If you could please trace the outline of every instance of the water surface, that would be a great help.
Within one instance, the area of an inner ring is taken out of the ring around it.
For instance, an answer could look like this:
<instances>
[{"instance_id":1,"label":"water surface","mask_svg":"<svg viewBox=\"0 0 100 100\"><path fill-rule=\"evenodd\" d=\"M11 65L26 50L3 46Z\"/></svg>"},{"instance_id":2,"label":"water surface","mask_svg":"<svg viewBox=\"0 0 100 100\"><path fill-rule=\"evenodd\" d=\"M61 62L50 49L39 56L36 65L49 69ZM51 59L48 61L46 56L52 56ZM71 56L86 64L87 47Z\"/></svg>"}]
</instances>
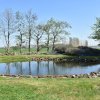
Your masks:
<instances>
[{"instance_id":1,"label":"water surface","mask_svg":"<svg viewBox=\"0 0 100 100\"><path fill-rule=\"evenodd\" d=\"M95 64L91 63L93 64L89 63L90 64L84 63L70 63L62 62L64 63L59 62L58 64L58 62L48 61L39 61L41 62L37 61L39 62L33 61L29 62L23 62L7 63L0 63L0 74L15 75L31 75L35 76L40 75L60 75L71 74L69 75L74 74L86 74L92 72L100 72L100 64Z\"/></svg>"}]
</instances>

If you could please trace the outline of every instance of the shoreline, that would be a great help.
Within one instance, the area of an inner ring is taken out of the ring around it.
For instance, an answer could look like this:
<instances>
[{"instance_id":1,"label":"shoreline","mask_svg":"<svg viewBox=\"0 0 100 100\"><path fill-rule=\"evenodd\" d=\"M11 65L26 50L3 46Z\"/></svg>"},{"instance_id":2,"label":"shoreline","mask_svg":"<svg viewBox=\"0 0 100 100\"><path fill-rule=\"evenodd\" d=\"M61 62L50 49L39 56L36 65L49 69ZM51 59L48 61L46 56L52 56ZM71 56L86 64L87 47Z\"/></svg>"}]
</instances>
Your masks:
<instances>
[{"instance_id":1,"label":"shoreline","mask_svg":"<svg viewBox=\"0 0 100 100\"><path fill-rule=\"evenodd\" d=\"M18 78L95 78L100 77L100 72L96 73L98 72L92 72L88 74L77 74L67 75L69 74L63 75L40 75L36 76L28 75L10 75L4 74L0 74L0 77L6 77L15 78L13 77Z\"/></svg>"},{"instance_id":2,"label":"shoreline","mask_svg":"<svg viewBox=\"0 0 100 100\"><path fill-rule=\"evenodd\" d=\"M89 56L85 57L84 55L84 57L80 56L72 56L74 57L70 56L72 57L59 58L32 58L32 61L49 61L62 62L85 62L83 63L88 62L100 62L100 58L98 57L93 57Z\"/></svg>"},{"instance_id":3,"label":"shoreline","mask_svg":"<svg viewBox=\"0 0 100 100\"><path fill-rule=\"evenodd\" d=\"M88 62L96 62L100 63L100 56L75 56L61 55L12 55L14 56L10 55L8 56L0 56L0 63L4 63L17 62L22 62L26 61L24 62L29 61L49 61L64 62L85 62L83 63Z\"/></svg>"}]
</instances>

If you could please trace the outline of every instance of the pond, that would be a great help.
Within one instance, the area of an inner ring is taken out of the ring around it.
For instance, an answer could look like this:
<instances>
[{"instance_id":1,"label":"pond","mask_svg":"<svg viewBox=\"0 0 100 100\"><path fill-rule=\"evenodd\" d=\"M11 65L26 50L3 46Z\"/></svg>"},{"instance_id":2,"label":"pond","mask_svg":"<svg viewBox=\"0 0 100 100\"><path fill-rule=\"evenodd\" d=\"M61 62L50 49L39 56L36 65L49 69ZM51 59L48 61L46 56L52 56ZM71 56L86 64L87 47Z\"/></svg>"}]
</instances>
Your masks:
<instances>
[{"instance_id":1,"label":"pond","mask_svg":"<svg viewBox=\"0 0 100 100\"><path fill-rule=\"evenodd\" d=\"M40 75L61 75L70 74L68 75L75 74L86 74L92 72L100 72L100 64L88 63L70 63L62 62L64 63L59 62L47 61L32 61L30 62L22 62L6 63L0 63L0 74L15 75L31 75L35 76Z\"/></svg>"}]
</instances>

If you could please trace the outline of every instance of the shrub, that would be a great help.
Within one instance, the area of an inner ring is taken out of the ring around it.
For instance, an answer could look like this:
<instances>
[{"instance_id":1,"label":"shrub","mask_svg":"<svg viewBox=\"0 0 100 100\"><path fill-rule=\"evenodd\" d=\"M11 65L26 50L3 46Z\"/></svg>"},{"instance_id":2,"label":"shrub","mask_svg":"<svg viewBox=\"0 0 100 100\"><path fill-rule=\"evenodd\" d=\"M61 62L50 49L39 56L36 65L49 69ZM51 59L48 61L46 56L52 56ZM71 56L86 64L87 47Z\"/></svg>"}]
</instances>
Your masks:
<instances>
[{"instance_id":1,"label":"shrub","mask_svg":"<svg viewBox=\"0 0 100 100\"><path fill-rule=\"evenodd\" d=\"M74 47L63 45L59 45L55 47L55 52L62 54L72 55L83 56L100 56L100 50L93 48L81 46L79 47Z\"/></svg>"},{"instance_id":2,"label":"shrub","mask_svg":"<svg viewBox=\"0 0 100 100\"><path fill-rule=\"evenodd\" d=\"M58 43L55 47L54 51L57 53L61 53L61 54L65 53L66 47L66 45L59 44Z\"/></svg>"}]
</instances>

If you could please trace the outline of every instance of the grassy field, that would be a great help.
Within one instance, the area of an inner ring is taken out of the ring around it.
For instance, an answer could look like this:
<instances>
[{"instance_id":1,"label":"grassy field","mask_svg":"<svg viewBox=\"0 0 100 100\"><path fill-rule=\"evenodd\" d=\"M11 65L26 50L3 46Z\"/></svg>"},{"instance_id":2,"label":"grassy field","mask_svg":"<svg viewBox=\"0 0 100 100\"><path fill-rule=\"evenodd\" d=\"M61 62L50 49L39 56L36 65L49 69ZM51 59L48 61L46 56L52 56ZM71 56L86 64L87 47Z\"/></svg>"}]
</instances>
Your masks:
<instances>
[{"instance_id":1,"label":"grassy field","mask_svg":"<svg viewBox=\"0 0 100 100\"><path fill-rule=\"evenodd\" d=\"M55 78L36 79L26 78L9 78L11 77L5 78L1 78L0 76L0 100L100 100L100 78L90 79L71 79L63 78L65 79Z\"/></svg>"},{"instance_id":2,"label":"grassy field","mask_svg":"<svg viewBox=\"0 0 100 100\"><path fill-rule=\"evenodd\" d=\"M13 53L11 52L16 53L20 53L20 49L17 48L17 49L10 48L10 53ZM42 51L42 53L46 53L47 52L46 48L41 48L40 50L40 54ZM28 53L28 48L22 48L22 53ZM5 49L4 48L0 48L0 53L5 53ZM36 48L31 48L31 52L36 52ZM51 49L50 48L50 50L51 50Z\"/></svg>"}]
</instances>

